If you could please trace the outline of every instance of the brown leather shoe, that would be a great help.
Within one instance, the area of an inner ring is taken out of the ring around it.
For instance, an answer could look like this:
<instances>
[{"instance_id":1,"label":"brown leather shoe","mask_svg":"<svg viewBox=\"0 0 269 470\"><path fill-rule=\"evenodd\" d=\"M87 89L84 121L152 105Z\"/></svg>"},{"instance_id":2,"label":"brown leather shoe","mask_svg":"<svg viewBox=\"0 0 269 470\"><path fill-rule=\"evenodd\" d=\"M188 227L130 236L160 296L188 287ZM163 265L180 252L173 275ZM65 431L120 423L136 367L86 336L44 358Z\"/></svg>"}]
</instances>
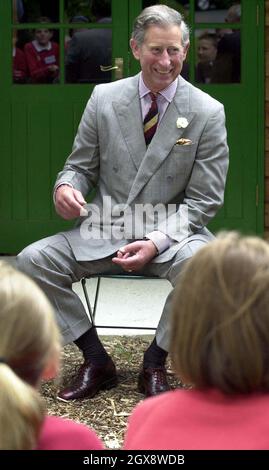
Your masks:
<instances>
[{"instance_id":1,"label":"brown leather shoe","mask_svg":"<svg viewBox=\"0 0 269 470\"><path fill-rule=\"evenodd\" d=\"M58 393L57 398L62 401L68 402L72 400L84 398L91 398L95 395L102 389L109 389L116 386L118 382L115 365L110 357L105 365L98 366L89 361L85 361L80 368L77 375L72 383L67 387Z\"/></svg>"},{"instance_id":2,"label":"brown leather shoe","mask_svg":"<svg viewBox=\"0 0 269 470\"><path fill-rule=\"evenodd\" d=\"M138 388L139 392L145 394L146 397L155 396L159 394L167 391L171 388L168 383L166 371L165 367L153 368L150 367L146 368L142 368L139 374L138 383Z\"/></svg>"}]
</instances>

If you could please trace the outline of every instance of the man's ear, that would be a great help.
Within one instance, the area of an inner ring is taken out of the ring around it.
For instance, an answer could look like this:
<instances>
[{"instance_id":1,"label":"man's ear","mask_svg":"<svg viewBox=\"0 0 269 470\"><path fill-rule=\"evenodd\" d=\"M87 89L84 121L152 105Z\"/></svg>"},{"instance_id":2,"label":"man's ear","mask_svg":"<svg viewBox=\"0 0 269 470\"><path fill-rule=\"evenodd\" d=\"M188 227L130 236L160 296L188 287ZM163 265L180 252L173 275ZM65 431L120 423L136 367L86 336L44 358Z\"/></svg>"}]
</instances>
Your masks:
<instances>
[{"instance_id":1,"label":"man's ear","mask_svg":"<svg viewBox=\"0 0 269 470\"><path fill-rule=\"evenodd\" d=\"M130 46L132 50L133 55L135 58L135 59L139 60L140 58L140 47L138 45L137 41L133 38L131 38L130 41Z\"/></svg>"},{"instance_id":2,"label":"man's ear","mask_svg":"<svg viewBox=\"0 0 269 470\"><path fill-rule=\"evenodd\" d=\"M190 44L189 42L184 48L184 53L183 51L184 59L182 60L185 60L187 56Z\"/></svg>"}]
</instances>

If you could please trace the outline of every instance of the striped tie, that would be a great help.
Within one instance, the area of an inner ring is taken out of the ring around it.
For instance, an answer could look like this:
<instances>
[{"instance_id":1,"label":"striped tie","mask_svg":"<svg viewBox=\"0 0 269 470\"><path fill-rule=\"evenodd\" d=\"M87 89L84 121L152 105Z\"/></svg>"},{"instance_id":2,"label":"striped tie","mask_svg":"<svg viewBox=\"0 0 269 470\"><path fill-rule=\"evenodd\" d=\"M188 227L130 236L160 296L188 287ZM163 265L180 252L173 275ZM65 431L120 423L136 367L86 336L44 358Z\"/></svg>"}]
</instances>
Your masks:
<instances>
[{"instance_id":1,"label":"striped tie","mask_svg":"<svg viewBox=\"0 0 269 470\"><path fill-rule=\"evenodd\" d=\"M153 94L155 93L150 92L150 96L152 101L151 106L146 116L145 117L143 125L144 125L144 131L145 141L147 146L149 145L156 131L157 127L159 114L158 111L157 100L157 96Z\"/></svg>"}]
</instances>

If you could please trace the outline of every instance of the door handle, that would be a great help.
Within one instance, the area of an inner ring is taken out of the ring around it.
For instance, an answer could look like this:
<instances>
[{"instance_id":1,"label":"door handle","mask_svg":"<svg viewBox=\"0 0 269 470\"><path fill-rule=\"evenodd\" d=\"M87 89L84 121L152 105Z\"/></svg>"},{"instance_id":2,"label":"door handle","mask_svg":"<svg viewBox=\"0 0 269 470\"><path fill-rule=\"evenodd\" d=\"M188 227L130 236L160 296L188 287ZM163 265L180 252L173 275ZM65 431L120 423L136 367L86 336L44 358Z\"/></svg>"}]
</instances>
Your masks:
<instances>
[{"instance_id":1,"label":"door handle","mask_svg":"<svg viewBox=\"0 0 269 470\"><path fill-rule=\"evenodd\" d=\"M117 70L118 68L118 66L106 66L100 65L100 68L102 72L106 72L114 70Z\"/></svg>"},{"instance_id":2,"label":"door handle","mask_svg":"<svg viewBox=\"0 0 269 470\"><path fill-rule=\"evenodd\" d=\"M102 72L106 72L110 71L115 70L115 79L117 80L123 78L123 58L115 58L115 64L113 67L112 65L106 66L100 65L100 69Z\"/></svg>"}]
</instances>

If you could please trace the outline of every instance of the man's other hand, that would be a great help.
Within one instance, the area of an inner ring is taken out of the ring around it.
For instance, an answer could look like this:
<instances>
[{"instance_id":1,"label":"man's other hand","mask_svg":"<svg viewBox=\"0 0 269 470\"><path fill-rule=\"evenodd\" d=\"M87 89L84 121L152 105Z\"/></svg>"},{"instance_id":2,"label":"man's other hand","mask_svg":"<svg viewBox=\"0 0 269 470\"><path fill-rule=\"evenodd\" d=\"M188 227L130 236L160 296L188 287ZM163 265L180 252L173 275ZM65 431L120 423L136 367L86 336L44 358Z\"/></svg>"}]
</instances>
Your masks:
<instances>
[{"instance_id":1,"label":"man's other hand","mask_svg":"<svg viewBox=\"0 0 269 470\"><path fill-rule=\"evenodd\" d=\"M129 272L136 271L141 269L148 263L158 254L157 249L153 242L150 240L141 240L130 243L117 251L117 256L111 259L114 263L122 267L125 271Z\"/></svg>"}]
</instances>

